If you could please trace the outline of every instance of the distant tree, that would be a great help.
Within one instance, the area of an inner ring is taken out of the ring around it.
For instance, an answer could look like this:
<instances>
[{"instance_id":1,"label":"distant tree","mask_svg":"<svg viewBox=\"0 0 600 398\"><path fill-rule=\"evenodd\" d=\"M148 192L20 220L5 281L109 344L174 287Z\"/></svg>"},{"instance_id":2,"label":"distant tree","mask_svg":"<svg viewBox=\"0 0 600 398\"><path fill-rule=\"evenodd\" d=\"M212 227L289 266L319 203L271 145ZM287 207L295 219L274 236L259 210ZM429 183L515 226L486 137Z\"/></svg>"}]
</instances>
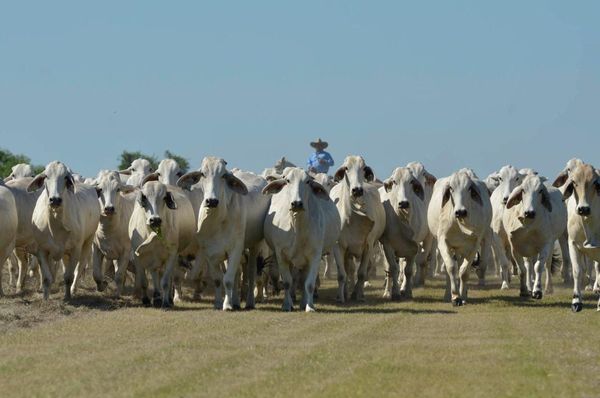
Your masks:
<instances>
[{"instance_id":1,"label":"distant tree","mask_svg":"<svg viewBox=\"0 0 600 398\"><path fill-rule=\"evenodd\" d=\"M9 151L4 149L0 149L0 177L4 178L10 175L13 166L20 163L24 163L31 164L30 158L24 155L20 154L14 154ZM44 170L44 166L32 165L36 174L37 174Z\"/></svg>"},{"instance_id":2,"label":"distant tree","mask_svg":"<svg viewBox=\"0 0 600 398\"><path fill-rule=\"evenodd\" d=\"M159 163L159 159L154 155L148 155L143 153L139 151L128 151L124 150L121 154L119 158L119 171L128 168L135 159L142 158L147 159L151 164L153 169L156 170ZM168 150L164 151L164 158L170 158L176 160L180 167L185 174L189 169L189 161L185 158L181 156L175 154Z\"/></svg>"}]
</instances>

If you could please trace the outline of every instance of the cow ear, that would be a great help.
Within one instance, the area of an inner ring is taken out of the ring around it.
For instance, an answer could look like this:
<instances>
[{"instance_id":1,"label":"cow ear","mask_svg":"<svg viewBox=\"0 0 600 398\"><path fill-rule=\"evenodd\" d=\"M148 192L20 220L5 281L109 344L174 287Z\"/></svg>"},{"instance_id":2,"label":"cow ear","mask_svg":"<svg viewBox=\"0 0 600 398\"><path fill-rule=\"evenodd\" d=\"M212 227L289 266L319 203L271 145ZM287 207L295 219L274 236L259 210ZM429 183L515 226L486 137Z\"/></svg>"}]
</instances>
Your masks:
<instances>
[{"instance_id":1,"label":"cow ear","mask_svg":"<svg viewBox=\"0 0 600 398\"><path fill-rule=\"evenodd\" d=\"M130 166L129 168L122 170L119 171L120 174L126 175L130 175L132 174L132 170Z\"/></svg>"},{"instance_id":2,"label":"cow ear","mask_svg":"<svg viewBox=\"0 0 600 398\"><path fill-rule=\"evenodd\" d=\"M13 174L12 173L4 179L4 182L8 182L13 180L14 178Z\"/></svg>"},{"instance_id":3,"label":"cow ear","mask_svg":"<svg viewBox=\"0 0 600 398\"><path fill-rule=\"evenodd\" d=\"M198 183L203 176L203 173L199 171L193 171L185 174L179 178L176 184L180 188L189 190L192 186Z\"/></svg>"},{"instance_id":4,"label":"cow ear","mask_svg":"<svg viewBox=\"0 0 600 398\"><path fill-rule=\"evenodd\" d=\"M427 185L432 186L434 185L437 180L437 178L428 172L426 171L425 170L424 175L425 181Z\"/></svg>"},{"instance_id":5,"label":"cow ear","mask_svg":"<svg viewBox=\"0 0 600 398\"><path fill-rule=\"evenodd\" d=\"M563 186L567 180L568 178L568 173L567 171L563 171L558 175L552 185L557 188Z\"/></svg>"},{"instance_id":6,"label":"cow ear","mask_svg":"<svg viewBox=\"0 0 600 398\"><path fill-rule=\"evenodd\" d=\"M373 181L375 177L372 168L368 166L365 166L364 169L364 177L366 181L371 182Z\"/></svg>"},{"instance_id":7,"label":"cow ear","mask_svg":"<svg viewBox=\"0 0 600 398\"><path fill-rule=\"evenodd\" d=\"M248 190L246 186L240 179L236 177L231 173L226 173L223 177L225 180L229 188L233 190L235 192L242 195L246 195L248 194Z\"/></svg>"},{"instance_id":8,"label":"cow ear","mask_svg":"<svg viewBox=\"0 0 600 398\"><path fill-rule=\"evenodd\" d=\"M277 177L272 175L269 175L265 177L265 179L267 182L271 182L277 180Z\"/></svg>"},{"instance_id":9,"label":"cow ear","mask_svg":"<svg viewBox=\"0 0 600 398\"><path fill-rule=\"evenodd\" d=\"M550 199L549 194L546 189L543 189L541 195L541 202L544 207L550 212L552 212L552 205Z\"/></svg>"},{"instance_id":10,"label":"cow ear","mask_svg":"<svg viewBox=\"0 0 600 398\"><path fill-rule=\"evenodd\" d=\"M446 185L444 188L442 202L441 207L443 208L450 199L451 197L451 189L449 185Z\"/></svg>"},{"instance_id":11,"label":"cow ear","mask_svg":"<svg viewBox=\"0 0 600 398\"><path fill-rule=\"evenodd\" d=\"M66 187L70 192L74 192L75 190L75 183L73 178L72 175L69 174L65 177Z\"/></svg>"},{"instance_id":12,"label":"cow ear","mask_svg":"<svg viewBox=\"0 0 600 398\"><path fill-rule=\"evenodd\" d=\"M169 209L175 210L177 209L177 205L175 201L171 192L167 191L167 192L164 199L166 204Z\"/></svg>"},{"instance_id":13,"label":"cow ear","mask_svg":"<svg viewBox=\"0 0 600 398\"><path fill-rule=\"evenodd\" d=\"M521 202L522 200L523 191L521 187L516 187L511 194L506 204L506 208L509 209Z\"/></svg>"},{"instance_id":14,"label":"cow ear","mask_svg":"<svg viewBox=\"0 0 600 398\"><path fill-rule=\"evenodd\" d=\"M42 173L43 174L38 174L31 182L28 186L27 188L27 192L34 192L40 189L43 185L46 178L46 175Z\"/></svg>"},{"instance_id":15,"label":"cow ear","mask_svg":"<svg viewBox=\"0 0 600 398\"><path fill-rule=\"evenodd\" d=\"M414 179L411 182L412 187L413 191L417 197L421 200L424 200L424 190L422 185L418 180Z\"/></svg>"},{"instance_id":16,"label":"cow ear","mask_svg":"<svg viewBox=\"0 0 600 398\"><path fill-rule=\"evenodd\" d=\"M142 181L142 182L141 186L145 185L147 182L154 181L158 181L159 179L159 173L155 172L153 172L144 177L144 178Z\"/></svg>"},{"instance_id":17,"label":"cow ear","mask_svg":"<svg viewBox=\"0 0 600 398\"><path fill-rule=\"evenodd\" d=\"M284 179L278 179L271 182L264 187L261 193L265 195L270 194L275 194L280 192L287 183Z\"/></svg>"},{"instance_id":18,"label":"cow ear","mask_svg":"<svg viewBox=\"0 0 600 398\"><path fill-rule=\"evenodd\" d=\"M321 199L329 199L329 195L327 193L326 189L319 183L314 180L310 180L309 179L308 184L312 190L312 191L315 195L316 196Z\"/></svg>"},{"instance_id":19,"label":"cow ear","mask_svg":"<svg viewBox=\"0 0 600 398\"><path fill-rule=\"evenodd\" d=\"M347 169L347 168L343 166L339 168L334 175L334 181L337 182L341 181L343 179Z\"/></svg>"},{"instance_id":20,"label":"cow ear","mask_svg":"<svg viewBox=\"0 0 600 398\"><path fill-rule=\"evenodd\" d=\"M137 189L133 186L129 185L121 185L119 189L122 194L128 194L135 191Z\"/></svg>"},{"instance_id":21,"label":"cow ear","mask_svg":"<svg viewBox=\"0 0 600 398\"><path fill-rule=\"evenodd\" d=\"M573 181L568 181L566 185L566 187L563 192L563 201L566 200L573 194L574 190L574 185Z\"/></svg>"},{"instance_id":22,"label":"cow ear","mask_svg":"<svg viewBox=\"0 0 600 398\"><path fill-rule=\"evenodd\" d=\"M389 193L392 189L394 182L391 178L388 179L383 182L383 183L385 191Z\"/></svg>"}]
</instances>

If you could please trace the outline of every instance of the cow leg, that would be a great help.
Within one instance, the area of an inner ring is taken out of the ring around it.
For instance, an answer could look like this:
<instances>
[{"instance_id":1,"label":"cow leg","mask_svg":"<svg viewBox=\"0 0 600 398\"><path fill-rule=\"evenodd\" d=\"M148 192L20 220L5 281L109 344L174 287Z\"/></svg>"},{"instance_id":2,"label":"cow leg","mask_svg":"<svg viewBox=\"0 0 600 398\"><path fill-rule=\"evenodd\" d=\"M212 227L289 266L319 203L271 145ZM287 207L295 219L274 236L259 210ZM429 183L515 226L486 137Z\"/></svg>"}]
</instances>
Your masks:
<instances>
[{"instance_id":1,"label":"cow leg","mask_svg":"<svg viewBox=\"0 0 600 398\"><path fill-rule=\"evenodd\" d=\"M600 294L600 263L596 261L594 261L595 275L595 279L593 291L597 294Z\"/></svg>"},{"instance_id":2,"label":"cow leg","mask_svg":"<svg viewBox=\"0 0 600 398\"><path fill-rule=\"evenodd\" d=\"M572 305L571 307L573 312L579 312L583 309L581 290L583 283L584 270L583 269L585 259L583 255L579 251L572 240L569 240L569 252L571 259L574 286L573 293Z\"/></svg>"},{"instance_id":3,"label":"cow leg","mask_svg":"<svg viewBox=\"0 0 600 398\"><path fill-rule=\"evenodd\" d=\"M169 256L166 262L165 269L160 282L160 285L162 297L162 309L168 309L173 307L173 303L171 300L171 291L173 282L173 278L174 270L177 264L178 260L178 255L175 251L169 255Z\"/></svg>"},{"instance_id":4,"label":"cow leg","mask_svg":"<svg viewBox=\"0 0 600 398\"><path fill-rule=\"evenodd\" d=\"M561 275L565 283L571 282L572 276L572 269L571 260L569 252L568 236L568 232L566 230L558 240L560 247L561 251L562 261Z\"/></svg>"},{"instance_id":5,"label":"cow leg","mask_svg":"<svg viewBox=\"0 0 600 398\"><path fill-rule=\"evenodd\" d=\"M84 275L88 264L91 257L93 242L93 237L84 242L84 243L77 259L77 263L74 272L74 276L73 281L71 285L70 291L71 295L75 294L79 280Z\"/></svg>"},{"instance_id":6,"label":"cow leg","mask_svg":"<svg viewBox=\"0 0 600 398\"><path fill-rule=\"evenodd\" d=\"M550 254L546 260L545 268L546 272L546 281L544 290L544 294L553 294L554 290L553 291L552 270L552 260L553 256L551 255Z\"/></svg>"},{"instance_id":7,"label":"cow leg","mask_svg":"<svg viewBox=\"0 0 600 398\"><path fill-rule=\"evenodd\" d=\"M247 270L246 275L244 275L244 279L247 279L248 283L245 310L255 309L255 297L254 293L256 285L257 269L257 258L259 253L257 247L253 247L249 250Z\"/></svg>"},{"instance_id":8,"label":"cow leg","mask_svg":"<svg viewBox=\"0 0 600 398\"><path fill-rule=\"evenodd\" d=\"M92 248L92 257L93 277L95 282L97 286L97 290L101 292L105 290L107 284L104 280L104 276L103 261L104 257L98 247L94 244Z\"/></svg>"},{"instance_id":9,"label":"cow leg","mask_svg":"<svg viewBox=\"0 0 600 398\"><path fill-rule=\"evenodd\" d=\"M513 259L517 266L519 271L520 281L520 297L532 297L528 286L527 279L528 281L527 270L525 264L524 258L520 256L513 252Z\"/></svg>"},{"instance_id":10,"label":"cow leg","mask_svg":"<svg viewBox=\"0 0 600 398\"><path fill-rule=\"evenodd\" d=\"M475 256L474 254L464 258L460 267L459 272L460 283L459 290L460 297L463 305L466 303L468 296L468 285L467 285L470 274L469 273L469 267L472 262Z\"/></svg>"},{"instance_id":11,"label":"cow leg","mask_svg":"<svg viewBox=\"0 0 600 398\"><path fill-rule=\"evenodd\" d=\"M41 278L43 294L43 300L49 300L50 291L53 281L53 277L52 273L50 269L48 257L47 253L40 250L36 256L38 260L40 272L41 272Z\"/></svg>"},{"instance_id":12,"label":"cow leg","mask_svg":"<svg viewBox=\"0 0 600 398\"><path fill-rule=\"evenodd\" d=\"M388 278L386 290L384 293L384 298L386 298L387 288L388 290L391 284L391 293L390 295L391 299L396 301L401 299L400 287L398 283L399 269L399 265L396 256L395 252L391 245L385 242L383 245L385 257L388 264L389 270L386 274L386 278Z\"/></svg>"},{"instance_id":13,"label":"cow leg","mask_svg":"<svg viewBox=\"0 0 600 398\"><path fill-rule=\"evenodd\" d=\"M209 260L208 263L209 270L212 279L214 283L214 309L219 310L223 309L223 301L222 288L223 274L220 262L216 262L213 260Z\"/></svg>"},{"instance_id":14,"label":"cow leg","mask_svg":"<svg viewBox=\"0 0 600 398\"><path fill-rule=\"evenodd\" d=\"M338 292L337 301L341 303L345 303L345 291L346 279L347 277L343 263L343 258L340 252L340 249L338 245L334 245L333 249L333 253L335 260L336 264L338 285Z\"/></svg>"},{"instance_id":15,"label":"cow leg","mask_svg":"<svg viewBox=\"0 0 600 398\"><path fill-rule=\"evenodd\" d=\"M446 271L448 277L447 281L447 289L449 287L450 293L450 297L451 301L454 306L462 306L463 304L460 294L457 281L458 277L458 265L456 260L446 243L445 239L440 239L438 242L438 247L443 260Z\"/></svg>"},{"instance_id":16,"label":"cow leg","mask_svg":"<svg viewBox=\"0 0 600 398\"><path fill-rule=\"evenodd\" d=\"M308 268L304 284L305 289L303 295L306 299L302 300L306 302L305 309L306 312L312 312L316 311L314 304L314 292L320 263L321 253L317 251L313 256L308 265ZM362 286L362 280L360 282L361 286ZM366 265L365 270L366 272Z\"/></svg>"},{"instance_id":17,"label":"cow leg","mask_svg":"<svg viewBox=\"0 0 600 398\"><path fill-rule=\"evenodd\" d=\"M223 282L225 289L225 297L222 310L228 311L240 308L239 298L239 294L237 294L237 303L234 299L234 288L235 280L241 260L243 249L243 247L239 246L230 251L227 263L226 271L223 278Z\"/></svg>"},{"instance_id":18,"label":"cow leg","mask_svg":"<svg viewBox=\"0 0 600 398\"><path fill-rule=\"evenodd\" d=\"M359 301L365 301L364 296L364 282L366 279L367 269L371 256L372 251L368 244L363 250L359 266L357 273L357 279L353 291L352 295L352 299Z\"/></svg>"},{"instance_id":19,"label":"cow leg","mask_svg":"<svg viewBox=\"0 0 600 398\"><path fill-rule=\"evenodd\" d=\"M406 257L403 266L402 274L404 275L400 290L400 294L402 298L412 299L412 278L415 267L415 256L411 257Z\"/></svg>"},{"instance_id":20,"label":"cow leg","mask_svg":"<svg viewBox=\"0 0 600 398\"><path fill-rule=\"evenodd\" d=\"M28 269L29 261L29 255L24 250L17 249L15 252L18 264L18 274L16 284L16 293L21 293L23 289L24 284Z\"/></svg>"},{"instance_id":21,"label":"cow leg","mask_svg":"<svg viewBox=\"0 0 600 398\"><path fill-rule=\"evenodd\" d=\"M507 258L505 249L498 234L492 231L492 251L494 255L498 268L499 268L502 281L501 290L505 290L509 289L510 277L510 271L511 265L509 259Z\"/></svg>"},{"instance_id":22,"label":"cow leg","mask_svg":"<svg viewBox=\"0 0 600 398\"><path fill-rule=\"evenodd\" d=\"M290 264L282 259L280 255L277 255L277 261L279 266L279 270L283 281L284 295L284 299L282 307L282 310L288 312L293 310L293 302L290 290L292 289L293 278L290 269Z\"/></svg>"},{"instance_id":23,"label":"cow leg","mask_svg":"<svg viewBox=\"0 0 600 398\"><path fill-rule=\"evenodd\" d=\"M593 290L592 279L592 261L593 261L589 256L585 256L585 287L585 291L591 291Z\"/></svg>"},{"instance_id":24,"label":"cow leg","mask_svg":"<svg viewBox=\"0 0 600 398\"><path fill-rule=\"evenodd\" d=\"M11 245L4 250L0 252L0 297L3 297L4 293L3 294L2 283L2 267L6 262L9 258L13 250L14 246L14 241Z\"/></svg>"},{"instance_id":25,"label":"cow leg","mask_svg":"<svg viewBox=\"0 0 600 398\"><path fill-rule=\"evenodd\" d=\"M553 242L552 242L545 245L540 252L535 262L534 268L535 276L532 293L532 297L536 299L540 299L543 297L542 290L542 276L546 263L548 259L552 254ZM550 274L550 268L546 271Z\"/></svg>"},{"instance_id":26,"label":"cow leg","mask_svg":"<svg viewBox=\"0 0 600 398\"><path fill-rule=\"evenodd\" d=\"M163 298L161 295L161 278L159 272L160 264L153 263L149 267L153 285L153 306L158 308L162 306Z\"/></svg>"},{"instance_id":27,"label":"cow leg","mask_svg":"<svg viewBox=\"0 0 600 398\"><path fill-rule=\"evenodd\" d=\"M65 291L64 300L66 301L71 299L72 293L72 287L75 281L75 270L79 263L79 258L81 255L81 251L73 250L71 253L63 256L64 277L65 287Z\"/></svg>"},{"instance_id":28,"label":"cow leg","mask_svg":"<svg viewBox=\"0 0 600 398\"><path fill-rule=\"evenodd\" d=\"M125 281L125 277L127 272L127 270L129 263L129 257L127 252L123 253L116 262L115 282L116 286L116 297L120 297L123 293Z\"/></svg>"},{"instance_id":29,"label":"cow leg","mask_svg":"<svg viewBox=\"0 0 600 398\"><path fill-rule=\"evenodd\" d=\"M148 282L145 269L140 262L138 258L133 260L135 270L134 293L134 297L141 299L143 305L148 306L152 303L151 302L148 296Z\"/></svg>"},{"instance_id":30,"label":"cow leg","mask_svg":"<svg viewBox=\"0 0 600 398\"><path fill-rule=\"evenodd\" d=\"M347 277L347 282L345 290L345 299L348 300L351 298L350 289L354 287L356 282L356 278L355 277L356 273L355 260L351 253L346 249L342 252L345 252L344 260L344 264L345 270Z\"/></svg>"},{"instance_id":31,"label":"cow leg","mask_svg":"<svg viewBox=\"0 0 600 398\"><path fill-rule=\"evenodd\" d=\"M534 274L533 265L534 261L530 258L524 257L523 260L526 272L526 283L530 296L533 290L533 284Z\"/></svg>"}]
</instances>

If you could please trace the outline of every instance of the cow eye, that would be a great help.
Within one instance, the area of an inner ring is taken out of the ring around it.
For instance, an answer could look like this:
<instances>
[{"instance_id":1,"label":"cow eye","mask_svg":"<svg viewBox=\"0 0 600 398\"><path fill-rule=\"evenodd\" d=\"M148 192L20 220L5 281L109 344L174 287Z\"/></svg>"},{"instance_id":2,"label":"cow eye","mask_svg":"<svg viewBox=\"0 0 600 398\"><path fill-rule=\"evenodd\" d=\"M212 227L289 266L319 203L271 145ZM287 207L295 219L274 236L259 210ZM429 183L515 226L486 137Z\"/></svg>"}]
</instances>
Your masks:
<instances>
[{"instance_id":1,"label":"cow eye","mask_svg":"<svg viewBox=\"0 0 600 398\"><path fill-rule=\"evenodd\" d=\"M498 177L498 181L501 182L503 181L502 177Z\"/></svg>"}]
</instances>

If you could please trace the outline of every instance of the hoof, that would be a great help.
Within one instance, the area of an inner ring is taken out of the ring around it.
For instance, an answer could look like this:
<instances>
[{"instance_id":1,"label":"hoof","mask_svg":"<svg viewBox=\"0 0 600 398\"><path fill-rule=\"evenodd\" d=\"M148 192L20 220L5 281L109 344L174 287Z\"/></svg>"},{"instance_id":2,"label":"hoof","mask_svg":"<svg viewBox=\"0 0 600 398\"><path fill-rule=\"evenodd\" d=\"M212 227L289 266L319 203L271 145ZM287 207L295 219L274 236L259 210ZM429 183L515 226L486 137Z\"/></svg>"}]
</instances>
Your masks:
<instances>
[{"instance_id":1,"label":"hoof","mask_svg":"<svg viewBox=\"0 0 600 398\"><path fill-rule=\"evenodd\" d=\"M308 305L307 305L305 309L305 312L309 313L312 312L316 312L316 309L315 308Z\"/></svg>"},{"instance_id":2,"label":"hoof","mask_svg":"<svg viewBox=\"0 0 600 398\"><path fill-rule=\"evenodd\" d=\"M233 305L232 307L234 311L238 311L241 310L241 306L238 304Z\"/></svg>"},{"instance_id":3,"label":"hoof","mask_svg":"<svg viewBox=\"0 0 600 398\"><path fill-rule=\"evenodd\" d=\"M150 307L151 306L151 302L149 298L147 297L143 297L142 300L142 304L147 307Z\"/></svg>"},{"instance_id":4,"label":"hoof","mask_svg":"<svg viewBox=\"0 0 600 398\"><path fill-rule=\"evenodd\" d=\"M173 307L173 306L170 302L164 303L164 301L161 307L162 310L165 311L171 310Z\"/></svg>"},{"instance_id":5,"label":"hoof","mask_svg":"<svg viewBox=\"0 0 600 398\"><path fill-rule=\"evenodd\" d=\"M282 307L282 310L285 312L292 312L294 311L294 307L292 306L288 307L290 308Z\"/></svg>"},{"instance_id":6,"label":"hoof","mask_svg":"<svg viewBox=\"0 0 600 398\"><path fill-rule=\"evenodd\" d=\"M463 304L464 304L462 299L460 298L456 298L452 301L452 305L456 307L457 306L463 306Z\"/></svg>"},{"instance_id":7,"label":"hoof","mask_svg":"<svg viewBox=\"0 0 600 398\"><path fill-rule=\"evenodd\" d=\"M585 286L585 291L591 291L593 290L593 286L590 284L589 284Z\"/></svg>"},{"instance_id":8,"label":"hoof","mask_svg":"<svg viewBox=\"0 0 600 398\"><path fill-rule=\"evenodd\" d=\"M411 291L401 291L400 294L401 299L404 300L411 300L413 298L412 293Z\"/></svg>"},{"instance_id":9,"label":"hoof","mask_svg":"<svg viewBox=\"0 0 600 398\"><path fill-rule=\"evenodd\" d=\"M247 311L250 311L255 309L255 306L253 305L246 305L244 309Z\"/></svg>"},{"instance_id":10,"label":"hoof","mask_svg":"<svg viewBox=\"0 0 600 398\"><path fill-rule=\"evenodd\" d=\"M372 287L372 283L371 285L370 281L365 281L363 285L364 288L368 288Z\"/></svg>"},{"instance_id":11,"label":"hoof","mask_svg":"<svg viewBox=\"0 0 600 398\"><path fill-rule=\"evenodd\" d=\"M520 291L520 297L524 298L528 298L532 296L531 295L529 291Z\"/></svg>"},{"instance_id":12,"label":"hoof","mask_svg":"<svg viewBox=\"0 0 600 398\"><path fill-rule=\"evenodd\" d=\"M102 292L106 289L107 285L107 283L106 282L102 282L98 283L97 281L97 291Z\"/></svg>"},{"instance_id":13,"label":"hoof","mask_svg":"<svg viewBox=\"0 0 600 398\"><path fill-rule=\"evenodd\" d=\"M579 302L577 303L573 303L571 307L572 311L576 313L579 312L581 312L583 307L582 305L583 304Z\"/></svg>"},{"instance_id":14,"label":"hoof","mask_svg":"<svg viewBox=\"0 0 600 398\"><path fill-rule=\"evenodd\" d=\"M542 299L543 296L542 291L535 291L533 292L532 293L532 298L539 300Z\"/></svg>"},{"instance_id":15,"label":"hoof","mask_svg":"<svg viewBox=\"0 0 600 398\"><path fill-rule=\"evenodd\" d=\"M399 293L393 293L391 296L391 300L394 301L401 301L402 297L403 296Z\"/></svg>"},{"instance_id":16,"label":"hoof","mask_svg":"<svg viewBox=\"0 0 600 398\"><path fill-rule=\"evenodd\" d=\"M504 282L502 282L501 290L508 290L509 288L509 287L508 283Z\"/></svg>"},{"instance_id":17,"label":"hoof","mask_svg":"<svg viewBox=\"0 0 600 398\"><path fill-rule=\"evenodd\" d=\"M391 297L391 292L387 291L384 291L383 296L381 296L385 299L390 299Z\"/></svg>"},{"instance_id":18,"label":"hoof","mask_svg":"<svg viewBox=\"0 0 600 398\"><path fill-rule=\"evenodd\" d=\"M163 303L161 298L159 297L153 297L152 302L153 306L156 308L161 308Z\"/></svg>"}]
</instances>

